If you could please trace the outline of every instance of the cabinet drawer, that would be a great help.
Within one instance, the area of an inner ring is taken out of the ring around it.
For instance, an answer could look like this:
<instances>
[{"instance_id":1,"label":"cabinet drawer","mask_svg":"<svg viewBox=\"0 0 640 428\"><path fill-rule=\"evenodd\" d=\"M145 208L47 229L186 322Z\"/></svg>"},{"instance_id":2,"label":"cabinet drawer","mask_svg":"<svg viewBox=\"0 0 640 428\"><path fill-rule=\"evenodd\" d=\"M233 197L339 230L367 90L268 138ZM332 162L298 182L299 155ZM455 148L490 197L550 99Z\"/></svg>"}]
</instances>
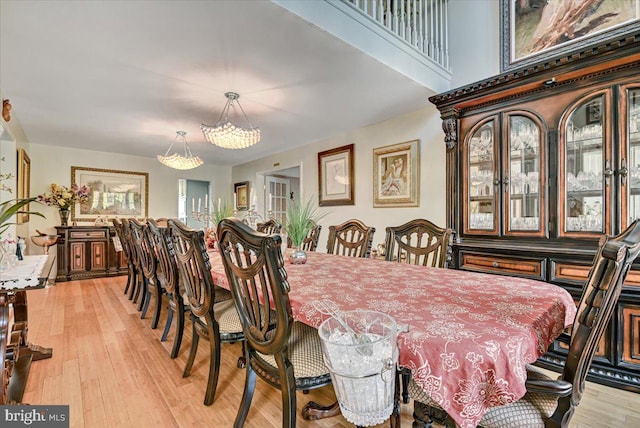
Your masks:
<instances>
[{"instance_id":1,"label":"cabinet drawer","mask_svg":"<svg viewBox=\"0 0 640 428\"><path fill-rule=\"evenodd\" d=\"M513 275L529 277L537 279L544 279L544 275L546 264L546 259L510 258L472 253L461 252L461 262L460 266L462 269L469 270L507 275Z\"/></svg>"},{"instance_id":2,"label":"cabinet drawer","mask_svg":"<svg viewBox=\"0 0 640 428\"><path fill-rule=\"evenodd\" d=\"M103 230L81 231L70 231L70 239L107 239L108 230Z\"/></svg>"},{"instance_id":3,"label":"cabinet drawer","mask_svg":"<svg viewBox=\"0 0 640 428\"><path fill-rule=\"evenodd\" d=\"M620 357L620 366L631 368L636 370L640 369L640 305L621 303L619 306L619 316L621 327L622 354Z\"/></svg>"},{"instance_id":4,"label":"cabinet drawer","mask_svg":"<svg viewBox=\"0 0 640 428\"><path fill-rule=\"evenodd\" d=\"M588 277L592 265L568 263L564 262L552 261L551 281L557 281L566 283L570 283L582 286L584 285ZM630 270L627 275L623 288L640 288L640 271L636 270Z\"/></svg>"}]
</instances>

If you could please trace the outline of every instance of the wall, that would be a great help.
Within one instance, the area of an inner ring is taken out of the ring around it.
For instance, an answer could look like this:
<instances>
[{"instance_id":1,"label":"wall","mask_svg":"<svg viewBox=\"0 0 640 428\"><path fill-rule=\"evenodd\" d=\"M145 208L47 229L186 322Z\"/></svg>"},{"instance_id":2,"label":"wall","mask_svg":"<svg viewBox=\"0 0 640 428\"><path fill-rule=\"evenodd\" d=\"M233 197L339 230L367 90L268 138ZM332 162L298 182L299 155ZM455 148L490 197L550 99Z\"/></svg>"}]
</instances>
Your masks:
<instances>
[{"instance_id":1,"label":"wall","mask_svg":"<svg viewBox=\"0 0 640 428\"><path fill-rule=\"evenodd\" d=\"M317 152L353 143L355 147L355 205L351 206L321 207L318 211L328 214L320 222L323 228L319 241L318 251L325 251L329 225L341 223L351 218L358 218L367 224L375 227L374 245L384 241L386 226L399 225L415 218L426 218L441 226L445 226L445 149L439 112L431 105L425 108L387 121L351 131L341 135L245 164L236 166L232 170L232 177L234 182L247 180L261 189L263 175L273 171L301 165L300 184L303 199L313 196L317 201L318 189ZM409 141L409 140L420 139L420 191L418 207L395 208L373 208L373 148ZM261 192L257 192L258 198L258 210L262 212L263 202Z\"/></svg>"},{"instance_id":2,"label":"wall","mask_svg":"<svg viewBox=\"0 0 640 428\"><path fill-rule=\"evenodd\" d=\"M454 0L449 2L449 50L452 72L451 89L456 88L499 74L500 70L500 15L499 0Z\"/></svg>"},{"instance_id":3,"label":"wall","mask_svg":"<svg viewBox=\"0 0 640 428\"><path fill-rule=\"evenodd\" d=\"M31 192L33 197L46 191L49 184L54 183L70 186L71 182L70 171L72 166L145 172L149 172L149 217L178 217L178 178L211 181L211 194L231 199L231 167L204 165L191 171L180 171L171 169L159 163L156 159L127 155L34 144L30 144L30 152L32 173L31 178ZM55 232L54 226L59 225L57 210L52 207L40 206L38 210L46 215L48 219L35 218L29 222L30 234L34 234L36 229L45 232Z\"/></svg>"}]
</instances>

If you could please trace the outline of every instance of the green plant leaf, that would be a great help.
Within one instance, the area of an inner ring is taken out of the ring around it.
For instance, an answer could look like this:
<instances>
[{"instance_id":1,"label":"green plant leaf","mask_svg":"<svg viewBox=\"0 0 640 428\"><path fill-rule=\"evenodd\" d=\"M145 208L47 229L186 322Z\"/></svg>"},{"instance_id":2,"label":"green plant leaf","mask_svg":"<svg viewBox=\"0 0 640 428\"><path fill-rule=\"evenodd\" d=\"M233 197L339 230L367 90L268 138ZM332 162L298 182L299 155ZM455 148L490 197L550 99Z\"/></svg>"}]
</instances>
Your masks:
<instances>
[{"instance_id":1,"label":"green plant leaf","mask_svg":"<svg viewBox=\"0 0 640 428\"><path fill-rule=\"evenodd\" d=\"M288 236L294 246L300 246L311 230L327 213L321 214L318 212L318 208L314 206L314 199L313 196L303 202L289 200L287 210L287 219L285 227Z\"/></svg>"},{"instance_id":2,"label":"green plant leaf","mask_svg":"<svg viewBox=\"0 0 640 428\"><path fill-rule=\"evenodd\" d=\"M22 211L21 209L28 204L32 202L37 202L37 198L30 198L28 199L13 199L0 203L0 235L7 230L10 225L17 224L14 222L10 222L11 217L19 213L39 216L43 218L47 218L44 215L38 212L28 211Z\"/></svg>"}]
</instances>

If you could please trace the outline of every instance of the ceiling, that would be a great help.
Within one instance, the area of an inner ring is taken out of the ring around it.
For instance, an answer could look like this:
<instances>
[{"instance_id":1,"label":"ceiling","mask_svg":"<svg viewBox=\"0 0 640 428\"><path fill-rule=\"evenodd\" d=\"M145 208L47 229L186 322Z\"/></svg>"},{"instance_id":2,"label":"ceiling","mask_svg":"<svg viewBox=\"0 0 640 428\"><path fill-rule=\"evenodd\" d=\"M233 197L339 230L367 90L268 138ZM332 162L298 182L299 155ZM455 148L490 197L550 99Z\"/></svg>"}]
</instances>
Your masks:
<instances>
[{"instance_id":1,"label":"ceiling","mask_svg":"<svg viewBox=\"0 0 640 428\"><path fill-rule=\"evenodd\" d=\"M134 2L90 1L0 1L0 7L0 89L13 105L13 112L31 143L63 146L151 157L164 153L174 139L176 130L185 130L192 151L208 163L236 165L326 138L425 107L431 91L270 1L138 1ZM226 150L207 144L200 130L201 123L216 124L226 100L224 92L239 92L241 104L253 126L261 127L262 139L256 146L243 150Z\"/></svg>"}]
</instances>

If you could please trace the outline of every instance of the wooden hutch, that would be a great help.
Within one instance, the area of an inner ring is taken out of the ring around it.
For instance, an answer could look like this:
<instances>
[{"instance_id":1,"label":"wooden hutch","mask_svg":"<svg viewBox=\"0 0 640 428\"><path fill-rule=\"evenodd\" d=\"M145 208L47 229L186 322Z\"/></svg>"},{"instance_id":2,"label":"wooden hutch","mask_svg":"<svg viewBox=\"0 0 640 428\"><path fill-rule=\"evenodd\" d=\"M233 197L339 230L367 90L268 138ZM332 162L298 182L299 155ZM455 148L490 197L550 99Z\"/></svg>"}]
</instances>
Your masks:
<instances>
[{"instance_id":1,"label":"wooden hutch","mask_svg":"<svg viewBox=\"0 0 640 428\"><path fill-rule=\"evenodd\" d=\"M615 40L512 71L430 98L440 111L445 135L447 171L447 226L455 231L452 268L533 278L563 286L578 300L602 234L618 234L640 215L640 30ZM637 260L625 283L616 312L600 345L590 371L590 380L640 393L640 260ZM566 346L557 342L541 360L541 364L556 369L563 364Z\"/></svg>"},{"instance_id":2,"label":"wooden hutch","mask_svg":"<svg viewBox=\"0 0 640 428\"><path fill-rule=\"evenodd\" d=\"M117 252L112 241L116 231L113 226L61 226L56 228L58 237L57 246L57 271L56 282L60 282L83 279L127 274L127 265L123 251Z\"/></svg>"}]
</instances>

